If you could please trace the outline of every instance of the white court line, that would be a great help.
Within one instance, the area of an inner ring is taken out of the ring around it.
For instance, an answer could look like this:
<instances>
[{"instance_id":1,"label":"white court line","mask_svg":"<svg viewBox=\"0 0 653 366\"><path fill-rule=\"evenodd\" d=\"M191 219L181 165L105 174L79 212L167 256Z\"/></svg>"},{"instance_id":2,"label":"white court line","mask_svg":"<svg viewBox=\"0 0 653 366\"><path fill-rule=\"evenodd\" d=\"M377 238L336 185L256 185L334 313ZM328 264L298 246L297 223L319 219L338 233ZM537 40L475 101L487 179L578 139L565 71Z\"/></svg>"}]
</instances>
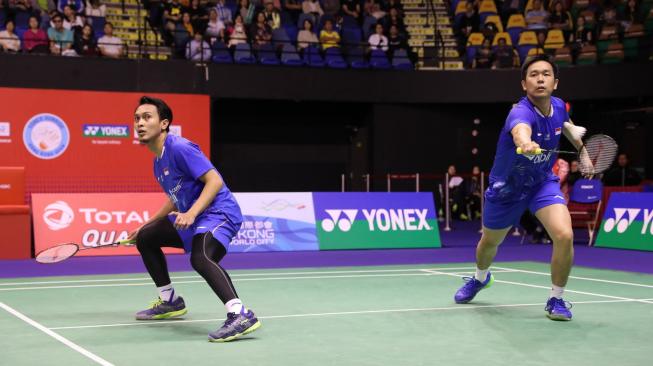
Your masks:
<instances>
[{"instance_id":1,"label":"white court line","mask_svg":"<svg viewBox=\"0 0 653 366\"><path fill-rule=\"evenodd\" d=\"M386 277L419 276L430 276L435 273L425 273L420 269L418 269L419 273L389 274L364 274L358 275L314 276L282 277L239 278L232 281L234 282L267 281L301 280L314 279L352 278ZM152 284L151 279L150 281L141 283L118 283L106 284L84 285L45 286L31 287L0 288L0 292L11 291L43 290L50 289L90 288L107 287L140 286L151 286ZM174 281L174 285L180 284L203 283L207 281L203 280L189 281ZM514 271L505 271L509 273Z\"/></svg>"},{"instance_id":2,"label":"white court line","mask_svg":"<svg viewBox=\"0 0 653 366\"><path fill-rule=\"evenodd\" d=\"M426 312L449 311L494 308L526 307L533 306L544 306L541 302L537 303L509 304L483 305L459 305L447 307L416 308L350 311L338 312L316 313L264 316L257 317L262 320L311 317L319 317L349 315L382 314L391 313L418 312ZM214 318L210 319L184 320L152 321L145 321L129 323L122 323L90 325L55 327L49 329L56 330L89 329L96 328L122 327L150 325L165 325L187 323L212 322L220 322L226 320L223 318ZM646 300L653 300L653 299L601 300L578 301L573 304L592 304L615 303L636 302Z\"/></svg>"},{"instance_id":3,"label":"white court line","mask_svg":"<svg viewBox=\"0 0 653 366\"><path fill-rule=\"evenodd\" d=\"M81 347L64 337L58 334L14 309L0 301L0 308L2 308L11 314L50 336L56 340L62 343L77 352L83 355L101 365L106 366L114 366L113 364L87 350Z\"/></svg>"},{"instance_id":4,"label":"white court line","mask_svg":"<svg viewBox=\"0 0 653 366\"><path fill-rule=\"evenodd\" d=\"M616 296L602 294L582 291L575 290L565 289L565 292L594 296L622 300L635 301L649 304L653 304L653 301L645 300L636 300L631 298ZM503 283L521 286L528 287L545 289L550 290L550 286L545 286L529 284L518 282L499 280L495 279L494 282ZM459 277L459 274L453 273L448 273L425 269L421 271L430 273L437 274L453 276Z\"/></svg>"},{"instance_id":5,"label":"white court line","mask_svg":"<svg viewBox=\"0 0 653 366\"><path fill-rule=\"evenodd\" d=\"M617 281L607 280L594 278L574 276L569 276L570 279L574 279L591 281L598 282L614 284L634 286L641 287L649 288L653 288L653 285L649 285L629 282ZM532 274L542 275L546 276L550 276L550 273L533 271L524 270L512 268L492 266L494 268L505 270L510 270L514 272L518 272Z\"/></svg>"},{"instance_id":6,"label":"white court line","mask_svg":"<svg viewBox=\"0 0 653 366\"><path fill-rule=\"evenodd\" d=\"M423 268L408 268L406 269L367 270L322 271L298 272L278 272L258 273L230 274L230 277L235 278L249 276L256 276L275 275L273 276L288 275L336 274L357 273L381 273L404 272L418 271ZM0 286L25 285L60 284L71 283L98 283L107 282L130 281L137 281L152 280L148 277L140 277L138 278L101 279L77 280L47 281L29 282L14 282L0 283ZM476 268L467 266L467 267L433 268L435 270L473 270ZM171 276L171 280L180 279L199 279L202 277L198 275L191 275L189 276Z\"/></svg>"}]
</instances>

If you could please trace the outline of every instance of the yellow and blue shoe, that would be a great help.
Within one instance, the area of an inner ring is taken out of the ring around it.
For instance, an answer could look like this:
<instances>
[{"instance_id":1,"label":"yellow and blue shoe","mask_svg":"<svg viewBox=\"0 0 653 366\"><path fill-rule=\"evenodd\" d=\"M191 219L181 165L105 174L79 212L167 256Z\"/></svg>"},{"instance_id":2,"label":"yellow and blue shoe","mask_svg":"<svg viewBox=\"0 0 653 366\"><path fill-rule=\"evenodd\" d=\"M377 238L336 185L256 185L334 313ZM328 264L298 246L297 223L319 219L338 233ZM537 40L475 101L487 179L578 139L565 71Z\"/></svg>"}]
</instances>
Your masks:
<instances>
[{"instance_id":1,"label":"yellow and blue shoe","mask_svg":"<svg viewBox=\"0 0 653 366\"><path fill-rule=\"evenodd\" d=\"M545 309L547 317L552 320L565 321L570 321L572 318L572 314L569 309L573 308L571 303L567 302L560 298L551 297L547 302Z\"/></svg>"},{"instance_id":2,"label":"yellow and blue shoe","mask_svg":"<svg viewBox=\"0 0 653 366\"><path fill-rule=\"evenodd\" d=\"M490 271L488 272L486 280L483 282L478 281L475 277L463 277L463 279L466 283L457 291L454 297L455 303L462 304L470 302L476 295L480 290L488 288L493 284L494 278Z\"/></svg>"},{"instance_id":3,"label":"yellow and blue shoe","mask_svg":"<svg viewBox=\"0 0 653 366\"><path fill-rule=\"evenodd\" d=\"M208 338L210 342L227 342L257 330L261 326L261 322L258 320L253 311L244 309L239 313L228 313L227 318L222 326L214 332L209 333Z\"/></svg>"},{"instance_id":4,"label":"yellow and blue shoe","mask_svg":"<svg viewBox=\"0 0 653 366\"><path fill-rule=\"evenodd\" d=\"M160 298L154 301L150 304L150 308L139 312L135 315L137 320L158 320L179 317L187 313L184 301L182 297L179 297L175 300L170 302L164 301Z\"/></svg>"}]
</instances>

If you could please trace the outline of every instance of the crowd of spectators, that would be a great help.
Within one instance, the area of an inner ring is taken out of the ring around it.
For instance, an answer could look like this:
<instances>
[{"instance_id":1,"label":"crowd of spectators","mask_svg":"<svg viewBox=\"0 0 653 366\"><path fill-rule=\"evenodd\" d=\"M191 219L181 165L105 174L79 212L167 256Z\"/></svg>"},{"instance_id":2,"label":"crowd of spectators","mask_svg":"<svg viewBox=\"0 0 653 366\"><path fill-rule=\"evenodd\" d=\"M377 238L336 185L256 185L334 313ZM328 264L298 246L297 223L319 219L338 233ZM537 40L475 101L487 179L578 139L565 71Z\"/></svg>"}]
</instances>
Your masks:
<instances>
[{"instance_id":1,"label":"crowd of spectators","mask_svg":"<svg viewBox=\"0 0 653 366\"><path fill-rule=\"evenodd\" d=\"M2 0L0 4L0 51L14 53L51 54L65 56L74 56L119 58L125 56L125 48L123 40L113 35L113 24L106 21L106 6L99 0L60 0L56 3L52 0Z\"/></svg>"}]
</instances>

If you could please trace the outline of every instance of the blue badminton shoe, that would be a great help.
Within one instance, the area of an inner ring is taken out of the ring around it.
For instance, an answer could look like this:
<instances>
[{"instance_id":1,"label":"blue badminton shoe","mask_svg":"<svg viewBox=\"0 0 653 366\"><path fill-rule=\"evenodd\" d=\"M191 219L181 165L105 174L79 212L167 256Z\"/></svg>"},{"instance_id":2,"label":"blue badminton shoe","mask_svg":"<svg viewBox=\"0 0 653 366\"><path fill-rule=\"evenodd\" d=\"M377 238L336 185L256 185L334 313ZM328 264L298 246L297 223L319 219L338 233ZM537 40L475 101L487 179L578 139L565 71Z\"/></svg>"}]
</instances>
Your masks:
<instances>
[{"instance_id":1,"label":"blue badminton shoe","mask_svg":"<svg viewBox=\"0 0 653 366\"><path fill-rule=\"evenodd\" d=\"M547 317L552 320L565 321L570 321L572 318L572 314L570 310L572 306L572 304L561 299L553 297L551 297L547 302L545 309Z\"/></svg>"},{"instance_id":2,"label":"blue badminton shoe","mask_svg":"<svg viewBox=\"0 0 653 366\"><path fill-rule=\"evenodd\" d=\"M181 316L187 313L187 310L184 301L182 297L179 297L175 300L170 302L164 301L160 298L154 301L150 304L150 308L139 312L135 315L137 320L156 320L167 319Z\"/></svg>"},{"instance_id":3,"label":"blue badminton shoe","mask_svg":"<svg viewBox=\"0 0 653 366\"><path fill-rule=\"evenodd\" d=\"M457 291L454 298L456 303L461 304L467 303L471 301L477 294L481 290L490 287L494 281L494 277L489 271L486 280L483 282L478 281L475 277L463 277L463 279L466 283Z\"/></svg>"},{"instance_id":4,"label":"blue badminton shoe","mask_svg":"<svg viewBox=\"0 0 653 366\"><path fill-rule=\"evenodd\" d=\"M261 322L256 317L253 311L247 310L243 308L240 313L227 313L227 318L223 325L220 328L213 332L209 333L208 338L210 342L226 342L231 341L243 335L253 332L261 326Z\"/></svg>"}]
</instances>

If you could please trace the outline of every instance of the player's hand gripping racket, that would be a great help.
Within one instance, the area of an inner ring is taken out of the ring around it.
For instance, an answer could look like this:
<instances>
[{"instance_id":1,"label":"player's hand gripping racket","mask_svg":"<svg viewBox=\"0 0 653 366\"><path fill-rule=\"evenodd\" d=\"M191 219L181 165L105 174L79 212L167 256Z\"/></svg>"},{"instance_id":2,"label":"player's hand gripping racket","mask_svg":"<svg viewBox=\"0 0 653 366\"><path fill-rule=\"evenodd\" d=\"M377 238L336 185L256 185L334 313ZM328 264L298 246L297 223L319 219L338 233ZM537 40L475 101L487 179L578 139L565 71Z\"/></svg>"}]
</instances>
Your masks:
<instances>
[{"instance_id":1,"label":"player's hand gripping racket","mask_svg":"<svg viewBox=\"0 0 653 366\"><path fill-rule=\"evenodd\" d=\"M550 152L562 154L572 154L577 155L577 159L579 163L579 170L583 175L588 176L599 174L607 170L612 164L618 151L618 145L612 138L606 135L599 134L589 137L579 151L550 150L542 149L537 149L535 154L541 154L546 152ZM516 149L517 154L522 154L521 148Z\"/></svg>"},{"instance_id":2,"label":"player's hand gripping racket","mask_svg":"<svg viewBox=\"0 0 653 366\"><path fill-rule=\"evenodd\" d=\"M125 245L131 245L135 244L135 240L123 240L113 243L100 245L96 247L82 247L81 245L73 243L68 243L60 244L42 251L37 254L35 258L36 262L48 264L60 262L74 256L78 251L83 250L101 248L110 246Z\"/></svg>"}]
</instances>

